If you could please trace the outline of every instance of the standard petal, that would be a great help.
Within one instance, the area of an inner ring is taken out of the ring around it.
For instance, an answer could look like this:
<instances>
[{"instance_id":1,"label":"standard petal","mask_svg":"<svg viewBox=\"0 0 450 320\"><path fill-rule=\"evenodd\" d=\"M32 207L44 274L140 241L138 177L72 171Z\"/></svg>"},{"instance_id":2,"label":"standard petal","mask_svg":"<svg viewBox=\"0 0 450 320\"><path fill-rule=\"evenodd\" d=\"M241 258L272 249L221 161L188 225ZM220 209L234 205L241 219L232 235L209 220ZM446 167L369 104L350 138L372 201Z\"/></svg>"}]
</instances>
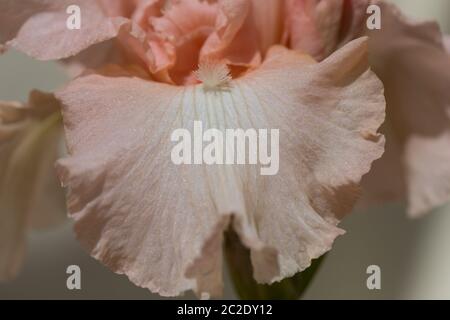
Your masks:
<instances>
[{"instance_id":1,"label":"standard petal","mask_svg":"<svg viewBox=\"0 0 450 320\"><path fill-rule=\"evenodd\" d=\"M163 16L151 19L152 25L156 33L163 39L171 44L176 55L176 59L170 69L170 76L175 83L184 84L195 70L199 60L199 54L204 43L210 34L214 31L217 14L217 5L205 2L201 2L197 0L183 0L173 4L164 12Z\"/></svg>"},{"instance_id":2,"label":"standard petal","mask_svg":"<svg viewBox=\"0 0 450 320\"><path fill-rule=\"evenodd\" d=\"M207 39L201 51L200 56L201 60L210 59L221 60L223 59L232 65L250 67L260 64L261 54L259 50L258 35L258 31L255 27L254 17L252 14L252 4L247 0L218 0L219 10L215 30Z\"/></svg>"},{"instance_id":3,"label":"standard petal","mask_svg":"<svg viewBox=\"0 0 450 320\"><path fill-rule=\"evenodd\" d=\"M366 24L368 15L367 14L367 10L369 6L373 0L344 0L343 3L342 16L340 25L339 38L340 45L345 44L354 39L362 35L365 31L367 26Z\"/></svg>"},{"instance_id":4,"label":"standard petal","mask_svg":"<svg viewBox=\"0 0 450 320\"><path fill-rule=\"evenodd\" d=\"M62 128L59 119L59 110L54 108L57 104L54 97L36 91L31 94L29 103L25 105L14 103L0 103L0 281L7 280L15 276L21 265L25 248L26 232L31 226L43 227L60 222L64 216L62 208L64 203L64 196L62 190L57 182L53 164L59 155L59 144L62 133Z\"/></svg>"},{"instance_id":5,"label":"standard petal","mask_svg":"<svg viewBox=\"0 0 450 320\"><path fill-rule=\"evenodd\" d=\"M284 19L285 9L284 4L285 0L267 0L263 1L257 0L252 0L252 9L253 17L258 33L260 48L260 50L264 55L270 47L281 42L284 26Z\"/></svg>"},{"instance_id":6,"label":"standard petal","mask_svg":"<svg viewBox=\"0 0 450 320\"><path fill-rule=\"evenodd\" d=\"M56 1L38 0L1 0L0 5L0 44L6 43L6 47L12 47L38 59L45 60L55 60L70 57L93 45L116 37L122 27L129 24L129 20L118 17L108 17L97 1L91 0L60 0ZM72 5L78 5L81 10L81 30L71 30L66 26L70 15L66 10Z\"/></svg>"},{"instance_id":7,"label":"standard petal","mask_svg":"<svg viewBox=\"0 0 450 320\"><path fill-rule=\"evenodd\" d=\"M329 56L335 50L338 45L341 21L344 11L344 0L329 0L325 1L317 0L286 0L286 7L287 17L286 24L286 28L284 37L292 49L309 54L319 61Z\"/></svg>"},{"instance_id":8,"label":"standard petal","mask_svg":"<svg viewBox=\"0 0 450 320\"><path fill-rule=\"evenodd\" d=\"M138 5L143 4L143 2L149 2L153 0L94 0L99 3L108 16L115 17L131 17Z\"/></svg>"},{"instance_id":9,"label":"standard petal","mask_svg":"<svg viewBox=\"0 0 450 320\"><path fill-rule=\"evenodd\" d=\"M154 33L150 23L151 18L160 17L164 0L98 0L108 17L124 17L132 19L133 23L126 23L127 27L121 29L116 38L96 44L84 50L75 56L64 60L66 66L71 76L77 76L87 69L97 69L109 64L132 65L136 65L147 66L151 73L156 74L175 64L175 56L162 40L157 38ZM168 82L172 81L167 78Z\"/></svg>"},{"instance_id":10,"label":"standard petal","mask_svg":"<svg viewBox=\"0 0 450 320\"><path fill-rule=\"evenodd\" d=\"M403 197L407 198L409 215L416 216L423 214L438 206L442 205L450 200L450 136L450 93L448 89L450 82L450 56L445 50L438 24L430 22L419 23L403 17L395 6L381 2L376 2L381 6L383 21L382 30L370 32L370 49L372 66L385 85L387 102L387 125L389 129L385 136L393 142L388 144L386 153L394 156L397 152L397 158L384 163L391 166L395 160L401 164L402 171L395 176L383 175L383 171L374 170L369 175L379 176L385 186L392 185L391 179L403 178L403 182L396 186L404 186ZM379 191L386 189L379 186L372 186ZM385 170L379 164L374 169ZM397 151L390 149L396 147Z\"/></svg>"},{"instance_id":11,"label":"standard petal","mask_svg":"<svg viewBox=\"0 0 450 320\"><path fill-rule=\"evenodd\" d=\"M366 40L362 39L353 42L319 65L308 57L280 47L274 47L261 67L242 78L232 80L227 89L211 90L201 86L177 87L126 77L108 78L97 74L78 79L57 95L64 104L63 113L70 156L57 164L60 177L69 190L69 211L76 221L75 229L80 240L91 254L118 273L124 273L136 284L169 297L190 289L206 296L220 294L222 287L222 243L224 230L232 227L244 245L250 249L255 278L260 282L270 283L291 275L308 267L312 261L330 249L335 238L344 232L335 225L349 211L358 194L357 184L383 150L383 138L376 132L384 117L384 101L382 85L368 69ZM205 129L278 129L280 136L280 164L278 175L262 176L258 165L175 165L171 160L171 134L175 129L184 128L193 134L194 120L201 121Z\"/></svg>"}]
</instances>

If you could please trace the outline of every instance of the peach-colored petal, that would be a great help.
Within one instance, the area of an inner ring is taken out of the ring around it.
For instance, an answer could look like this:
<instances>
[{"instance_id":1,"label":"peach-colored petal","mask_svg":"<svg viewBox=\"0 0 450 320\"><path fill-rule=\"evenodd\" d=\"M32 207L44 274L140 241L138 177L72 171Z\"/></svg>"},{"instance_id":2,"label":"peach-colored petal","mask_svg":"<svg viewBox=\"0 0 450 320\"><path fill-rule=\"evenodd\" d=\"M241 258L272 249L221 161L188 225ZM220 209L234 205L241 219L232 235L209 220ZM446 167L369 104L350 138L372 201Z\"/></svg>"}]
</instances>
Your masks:
<instances>
[{"instance_id":1,"label":"peach-colored petal","mask_svg":"<svg viewBox=\"0 0 450 320\"><path fill-rule=\"evenodd\" d=\"M108 16L113 17L125 17L129 18L133 15L140 1L141 4L144 0L94 0L93 2L97 1L103 10Z\"/></svg>"},{"instance_id":2,"label":"peach-colored petal","mask_svg":"<svg viewBox=\"0 0 450 320\"><path fill-rule=\"evenodd\" d=\"M80 75L87 69L95 69L100 68L108 64L117 64L124 63L125 61L120 48L115 40L109 40L92 46L73 57L67 58L62 61L66 70L71 77L75 77Z\"/></svg>"},{"instance_id":3,"label":"peach-colored petal","mask_svg":"<svg viewBox=\"0 0 450 320\"><path fill-rule=\"evenodd\" d=\"M393 202L397 202L404 198L405 190L405 178L403 170L402 153L402 147L397 140L393 132L391 121L388 119L382 126L380 130L386 137L385 153L383 154L382 158L375 161L370 172L363 178L362 185L364 191L361 198L358 202L358 208L365 209L370 206L382 203Z\"/></svg>"},{"instance_id":4,"label":"peach-colored petal","mask_svg":"<svg viewBox=\"0 0 450 320\"><path fill-rule=\"evenodd\" d=\"M128 20L120 17L108 18L96 0L63 0L57 1L35 0L1 0L0 5L0 44L4 44L8 47L12 47L38 59L47 60L66 58L74 55L94 44L116 37L122 27L128 24ZM81 10L81 18L82 26L81 30L71 30L66 26L69 15L66 11L70 5L78 5Z\"/></svg>"},{"instance_id":5,"label":"peach-colored petal","mask_svg":"<svg viewBox=\"0 0 450 320\"><path fill-rule=\"evenodd\" d=\"M366 12L368 7L371 3L372 0L344 0L343 7L342 17L340 25L339 38L340 44L344 44L360 36L365 33L366 29L366 23L368 16Z\"/></svg>"},{"instance_id":6,"label":"peach-colored petal","mask_svg":"<svg viewBox=\"0 0 450 320\"><path fill-rule=\"evenodd\" d=\"M444 39L444 44L448 53L450 54L450 36L445 36Z\"/></svg>"},{"instance_id":7,"label":"peach-colored petal","mask_svg":"<svg viewBox=\"0 0 450 320\"><path fill-rule=\"evenodd\" d=\"M351 207L357 195L357 184L383 150L383 138L376 132L384 117L384 100L381 83L368 69L366 40L353 42L319 65L308 57L280 47L273 47L262 67L241 78L230 81L226 89L207 88L202 85L178 87L127 77L108 77L93 75L77 79L57 95L64 104L63 113L70 156L57 164L60 177L69 190L68 204L70 213L76 221L75 228L78 237L91 254L118 273L124 273L136 284L167 296L177 295L191 288L204 296L221 294L222 285L222 236L227 227L233 227L243 243L251 249L255 278L260 282L272 283L308 267L312 260L330 249L335 237L344 232L335 225ZM260 176L259 166L207 165L176 165L171 162L171 135L174 129L185 128L192 132L194 120L201 120L205 128L280 129L280 172L273 176Z\"/></svg>"},{"instance_id":8,"label":"peach-colored petal","mask_svg":"<svg viewBox=\"0 0 450 320\"><path fill-rule=\"evenodd\" d=\"M125 52L126 59L132 63L143 64L159 81L172 83L173 82L168 75L168 70L174 66L176 61L176 52L172 45L152 32L145 34L141 34L141 29L136 29L137 35L131 35L128 33L124 33L120 36L119 41L121 46Z\"/></svg>"},{"instance_id":9,"label":"peach-colored petal","mask_svg":"<svg viewBox=\"0 0 450 320\"><path fill-rule=\"evenodd\" d=\"M175 3L166 10L163 16L151 20L153 28L160 37L171 44L176 55L176 59L170 69L170 75L174 82L179 84L186 83L186 79L190 77L197 67L199 62L199 55L202 47L205 41L214 30L217 13L217 5L195 0L182 0Z\"/></svg>"},{"instance_id":10,"label":"peach-colored petal","mask_svg":"<svg viewBox=\"0 0 450 320\"><path fill-rule=\"evenodd\" d=\"M247 0L218 0L219 11L216 23L216 31L210 35L203 47L200 54L200 60L224 60L231 64L239 66L255 66L259 64L261 59L261 54L259 50L258 35L258 31L255 27L254 17L252 14L252 4Z\"/></svg>"},{"instance_id":11,"label":"peach-colored petal","mask_svg":"<svg viewBox=\"0 0 450 320\"><path fill-rule=\"evenodd\" d=\"M132 20L138 24L143 30L148 31L150 30L151 22L152 17L158 17L162 15L163 11L167 4L167 0L138 0L136 8L132 16Z\"/></svg>"},{"instance_id":12,"label":"peach-colored petal","mask_svg":"<svg viewBox=\"0 0 450 320\"><path fill-rule=\"evenodd\" d=\"M53 96L37 92L31 93L29 103L25 105L18 103L0 103L0 281L7 280L15 276L21 264L25 247L25 240L26 232L30 226L40 227L59 222L64 218L63 209L64 197L54 170L54 163L59 154L59 143L62 136L62 128L59 119L59 107Z\"/></svg>"},{"instance_id":13,"label":"peach-colored petal","mask_svg":"<svg viewBox=\"0 0 450 320\"><path fill-rule=\"evenodd\" d=\"M181 0L175 3L166 10L163 16L151 19L152 25L155 31L172 41L177 45L184 42L189 41L189 38L198 36L196 34L205 34L207 35L214 30L217 11L215 4L211 4L197 0Z\"/></svg>"},{"instance_id":14,"label":"peach-colored petal","mask_svg":"<svg viewBox=\"0 0 450 320\"><path fill-rule=\"evenodd\" d=\"M73 57L64 60L65 65L69 68L69 73L74 76L81 74L84 70L100 68L108 64L114 64L131 65L136 64L148 68L150 72L157 75L175 64L175 54L174 50L166 45L164 41L154 35L150 22L152 17L159 17L165 1L161 0L117 0L115 1L103 0L100 3L109 17L129 17L134 22L121 30L118 34L116 39L112 39L92 46ZM171 79L161 79L162 81L171 82Z\"/></svg>"},{"instance_id":15,"label":"peach-colored petal","mask_svg":"<svg viewBox=\"0 0 450 320\"><path fill-rule=\"evenodd\" d=\"M284 19L285 9L284 0L266 0L262 1L258 0L252 0L252 8L253 18L256 26L256 30L258 30L258 35L260 46L260 50L264 55L270 47L281 42L284 26Z\"/></svg>"},{"instance_id":16,"label":"peach-colored petal","mask_svg":"<svg viewBox=\"0 0 450 320\"><path fill-rule=\"evenodd\" d=\"M285 37L292 49L309 54L318 60L322 60L335 50L338 44L341 20L343 14L344 0L287 0L286 5L287 16Z\"/></svg>"},{"instance_id":17,"label":"peach-colored petal","mask_svg":"<svg viewBox=\"0 0 450 320\"><path fill-rule=\"evenodd\" d=\"M450 119L450 57L444 48L438 25L432 22L418 23L401 16L397 8L384 2L378 2L382 10L383 18L382 30L370 32L370 49L373 69L382 80L386 89L388 122L391 132L387 137L399 145L400 152L398 161L402 163L403 171L397 175L404 177L405 191L410 215L417 216L445 203L450 200ZM390 182L390 176L380 177L386 185ZM383 175L379 170L373 170L370 175ZM396 153L388 149L387 154Z\"/></svg>"}]
</instances>

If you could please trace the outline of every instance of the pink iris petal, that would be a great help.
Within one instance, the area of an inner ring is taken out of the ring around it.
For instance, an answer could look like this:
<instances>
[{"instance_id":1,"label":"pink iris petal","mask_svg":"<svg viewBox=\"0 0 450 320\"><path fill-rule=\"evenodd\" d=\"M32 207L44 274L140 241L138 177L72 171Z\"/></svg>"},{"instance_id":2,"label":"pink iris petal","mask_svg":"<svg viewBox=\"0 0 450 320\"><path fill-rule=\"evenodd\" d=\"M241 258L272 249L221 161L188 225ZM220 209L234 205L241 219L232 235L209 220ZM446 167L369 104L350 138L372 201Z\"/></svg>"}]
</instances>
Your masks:
<instances>
[{"instance_id":1,"label":"pink iris petal","mask_svg":"<svg viewBox=\"0 0 450 320\"><path fill-rule=\"evenodd\" d=\"M177 87L148 81L125 73L112 77L93 75L77 79L57 95L62 102L70 156L58 163L60 178L69 189L69 212L76 221L75 229L81 242L91 254L116 272L125 274L136 284L166 296L174 296L191 289L199 294L218 295L222 292L222 238L226 228L233 228L250 251L256 280L265 283L278 281L308 267L312 260L330 250L334 239L344 232L335 225L351 208L358 195L358 182L370 168L372 161L380 157L383 151L383 137L376 132L384 118L384 100L381 83L368 68L366 39L360 39L351 43L321 63L317 63L307 56L279 47L272 48L263 64L256 70L229 83L229 90L206 90L203 85ZM274 176L260 176L256 166L232 166L220 165L176 166L170 160L172 130L182 127L192 130L193 120L201 120L206 128L275 128L280 130L280 172Z\"/></svg>"},{"instance_id":2,"label":"pink iris petal","mask_svg":"<svg viewBox=\"0 0 450 320\"><path fill-rule=\"evenodd\" d=\"M410 215L419 216L438 206L445 204L450 200L450 130L450 92L448 88L450 81L450 57L443 44L442 35L437 24L432 22L417 23L402 16L397 8L383 2L377 2L381 7L383 15L383 26L381 30L370 32L370 45L371 63L375 71L384 83L387 101L387 120L383 130L387 137L388 142L384 158L375 164L374 169L367 178L367 195L383 200L387 197L397 199L406 197Z\"/></svg>"}]
</instances>

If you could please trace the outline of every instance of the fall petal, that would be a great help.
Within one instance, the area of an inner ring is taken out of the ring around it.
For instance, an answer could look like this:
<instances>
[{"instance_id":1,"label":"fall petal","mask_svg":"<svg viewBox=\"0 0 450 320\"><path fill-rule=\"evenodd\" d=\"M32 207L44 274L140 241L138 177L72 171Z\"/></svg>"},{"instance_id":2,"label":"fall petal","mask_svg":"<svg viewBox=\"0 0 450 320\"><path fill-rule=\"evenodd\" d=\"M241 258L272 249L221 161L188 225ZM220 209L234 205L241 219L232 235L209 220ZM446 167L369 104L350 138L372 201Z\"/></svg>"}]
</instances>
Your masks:
<instances>
[{"instance_id":1,"label":"fall petal","mask_svg":"<svg viewBox=\"0 0 450 320\"><path fill-rule=\"evenodd\" d=\"M34 0L1 0L0 5L0 44L4 44L8 47L12 47L38 59L49 60L66 58L76 54L92 45L114 38L119 32L122 27L128 23L127 19L117 17L109 19L97 1L89 0L66 0L56 1ZM81 18L82 28L78 30L70 30L67 26L67 21L70 16L66 11L70 5L78 5L81 10Z\"/></svg>"},{"instance_id":2,"label":"fall petal","mask_svg":"<svg viewBox=\"0 0 450 320\"><path fill-rule=\"evenodd\" d=\"M450 162L450 92L447 87L450 82L450 56L445 50L438 24L429 22L419 23L403 17L395 6L378 1L383 15L383 26L381 30L370 32L370 49L372 66L385 85L387 101L387 121L390 126L391 134L389 138L394 139L400 151L398 160L402 165L403 171L397 175L404 176L405 195L408 203L408 212L413 216L422 215L437 206L442 205L450 200L450 171L447 167ZM381 171L373 170L370 175L382 175ZM387 153L394 154L388 145ZM385 181L389 181L390 177L384 176Z\"/></svg>"},{"instance_id":3,"label":"fall petal","mask_svg":"<svg viewBox=\"0 0 450 320\"><path fill-rule=\"evenodd\" d=\"M58 121L59 117L58 110L52 109L56 104L54 98L38 92L33 92L27 105L12 103L0 103L0 266L0 281L7 280L15 276L21 265L24 251L26 231L32 226L41 227L61 221L64 216L62 209L64 196L55 178L54 165L55 159L59 156L58 149L62 131Z\"/></svg>"},{"instance_id":4,"label":"fall petal","mask_svg":"<svg viewBox=\"0 0 450 320\"><path fill-rule=\"evenodd\" d=\"M450 163L450 130L437 136L428 137L426 136L418 136L410 139L406 145L404 154L408 200L408 213L414 217L418 217L427 213L436 207L444 205L450 201L450 168L448 164Z\"/></svg>"},{"instance_id":5,"label":"fall petal","mask_svg":"<svg viewBox=\"0 0 450 320\"><path fill-rule=\"evenodd\" d=\"M448 53L450 54L450 36L445 36L444 39L444 44Z\"/></svg>"},{"instance_id":6,"label":"fall petal","mask_svg":"<svg viewBox=\"0 0 450 320\"><path fill-rule=\"evenodd\" d=\"M61 116L60 103L55 98L54 94L34 90L29 95L28 103L30 110L30 114L33 119L44 119L49 126L45 138L47 139L46 144L42 141L41 146L45 146L45 150L41 149L40 153L46 153L47 162L42 161L38 170L39 174L37 178L34 197L32 198L33 204L33 208L30 212L30 226L34 229L41 229L51 227L59 224L67 219L65 193L57 176L55 168L56 159L62 156L65 152L65 148L63 138L63 130ZM46 127L41 122L41 127Z\"/></svg>"},{"instance_id":7,"label":"fall petal","mask_svg":"<svg viewBox=\"0 0 450 320\"><path fill-rule=\"evenodd\" d=\"M220 219L207 195L209 192L202 168L196 166L191 170L173 165L170 160L170 134L182 104L192 103L194 93L190 93L190 100L184 101L182 89L161 84L146 82L136 78L108 78L97 76L91 76L76 81L60 94L65 106L64 114L69 150L73 156L60 162L59 169L63 182L69 186L69 210L77 222L75 228L82 243L93 255L118 273L125 273L136 284L150 289L163 295L172 296L196 287L195 281L186 278L185 273L192 260L199 255L203 245ZM85 137L86 130L94 130L92 135ZM81 89L88 100L80 99ZM108 143L108 139L114 136L116 143ZM217 287L217 281L209 282ZM113 131L111 125L116 127Z\"/></svg>"},{"instance_id":8,"label":"fall petal","mask_svg":"<svg viewBox=\"0 0 450 320\"><path fill-rule=\"evenodd\" d=\"M404 198L406 188L403 161L402 162L403 152L402 147L399 143L397 138L393 131L391 123L388 119L382 126L380 130L386 137L385 151L382 157L374 162L370 172L363 177L362 186L364 191L361 196L361 198L358 202L358 207L365 210L367 207L384 203L397 202Z\"/></svg>"},{"instance_id":9,"label":"fall petal","mask_svg":"<svg viewBox=\"0 0 450 320\"><path fill-rule=\"evenodd\" d=\"M75 229L82 243L92 255L117 272L126 274L134 283L164 295L173 296L191 289L204 296L220 295L222 287L222 243L224 231L230 227L236 231L244 245L250 248L255 277L259 282L272 283L308 267L312 260L329 250L335 237L344 232L335 226L341 217L348 212L358 194L357 184L383 150L383 139L376 131L385 116L381 82L368 70L366 40L356 40L319 65L308 57L280 47L274 47L261 67L242 78L231 81L227 89L207 89L203 85L177 87L131 78L93 75L78 79L57 95L64 104L63 111L70 156L57 164L60 177L69 190L69 211L76 221ZM278 175L262 176L258 165L174 165L170 157L172 148L171 135L175 129L184 128L193 133L195 120L201 121L205 129L280 129L280 165Z\"/></svg>"}]
</instances>

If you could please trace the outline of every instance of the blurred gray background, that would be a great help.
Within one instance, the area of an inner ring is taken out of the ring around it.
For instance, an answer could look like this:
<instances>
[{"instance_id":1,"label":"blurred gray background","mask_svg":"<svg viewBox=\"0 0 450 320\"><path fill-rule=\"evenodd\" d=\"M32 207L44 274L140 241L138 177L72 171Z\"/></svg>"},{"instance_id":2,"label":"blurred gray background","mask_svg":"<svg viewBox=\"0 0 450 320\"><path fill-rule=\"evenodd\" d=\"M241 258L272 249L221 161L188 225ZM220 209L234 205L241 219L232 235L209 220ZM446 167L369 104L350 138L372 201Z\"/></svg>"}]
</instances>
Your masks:
<instances>
[{"instance_id":1,"label":"blurred gray background","mask_svg":"<svg viewBox=\"0 0 450 320\"><path fill-rule=\"evenodd\" d=\"M365 211L356 212L347 218L341 226L348 232L338 239L304 298L313 299L450 299L450 207L440 209L420 220L407 220L404 208L398 203ZM138 288L129 282L126 277L114 274L86 254L80 247L74 238L70 222L53 230L34 232L30 235L28 252L24 267L19 277L10 283L0 285L0 299L24 298L29 299L77 299L81 298L94 299L159 299L146 290ZM0 58L0 100L25 100L29 91L34 88L48 91L62 86L66 78L63 72L56 64L37 62L15 52L10 52ZM450 31L450 0L396 0L407 13L419 18L431 18L439 20L444 30ZM66 287L66 267L73 264L80 265L82 272L82 291L69 291ZM369 291L366 286L366 267L373 264L380 265L382 273L382 289L378 291ZM235 298L230 285L227 280L225 298ZM194 298L191 294L186 298Z\"/></svg>"}]
</instances>

